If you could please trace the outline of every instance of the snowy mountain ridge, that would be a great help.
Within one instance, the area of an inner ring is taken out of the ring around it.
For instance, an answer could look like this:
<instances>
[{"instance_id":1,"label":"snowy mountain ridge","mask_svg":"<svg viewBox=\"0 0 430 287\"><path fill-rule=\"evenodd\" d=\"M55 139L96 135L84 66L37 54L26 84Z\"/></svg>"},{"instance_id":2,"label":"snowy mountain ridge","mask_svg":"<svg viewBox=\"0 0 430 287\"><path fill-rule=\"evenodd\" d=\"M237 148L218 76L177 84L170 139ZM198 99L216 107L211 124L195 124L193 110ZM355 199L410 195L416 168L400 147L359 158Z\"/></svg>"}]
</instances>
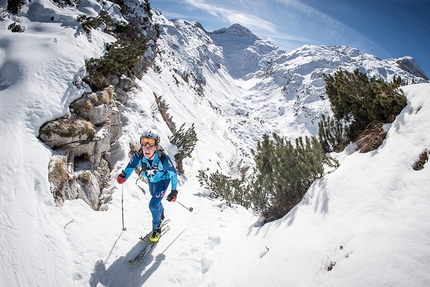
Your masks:
<instances>
[{"instance_id":1,"label":"snowy mountain ridge","mask_svg":"<svg viewBox=\"0 0 430 287\"><path fill-rule=\"evenodd\" d=\"M162 30L161 38L158 43L161 52L160 63L180 76L187 72L195 75L194 86L197 82L201 82L200 99L208 101L212 107L231 121L229 129L234 133L241 145L252 148L260 137L249 133L250 129L256 134L277 132L290 139L303 135L316 135L318 131L318 123L322 114L331 115L330 104L325 94L323 73L330 74L340 69L351 71L358 68L370 77L382 78L389 81L398 76L410 83L424 83L428 81L420 71L419 65L411 58L381 60L375 56L361 53L358 49L342 46L335 47L306 45L290 52L285 51L276 45L255 35L248 29L238 24L209 33L197 22L191 22L178 19L169 21L158 11L154 17L154 21L161 24ZM405 70L406 65L414 74ZM210 74L213 81L206 81Z\"/></svg>"}]
</instances>

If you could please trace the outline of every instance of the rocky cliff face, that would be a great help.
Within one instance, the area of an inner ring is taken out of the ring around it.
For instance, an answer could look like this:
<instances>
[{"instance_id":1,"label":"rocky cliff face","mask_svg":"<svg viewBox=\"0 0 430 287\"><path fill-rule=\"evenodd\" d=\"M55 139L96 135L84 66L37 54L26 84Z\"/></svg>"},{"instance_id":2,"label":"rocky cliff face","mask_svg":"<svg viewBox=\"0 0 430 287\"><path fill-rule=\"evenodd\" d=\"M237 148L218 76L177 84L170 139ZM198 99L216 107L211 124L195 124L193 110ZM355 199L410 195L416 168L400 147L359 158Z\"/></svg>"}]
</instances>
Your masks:
<instances>
[{"instance_id":1,"label":"rocky cliff face","mask_svg":"<svg viewBox=\"0 0 430 287\"><path fill-rule=\"evenodd\" d=\"M396 59L395 62L400 68L418 77L424 78L424 79L428 80L427 76L418 63L411 57L404 57L402 58Z\"/></svg>"},{"instance_id":2,"label":"rocky cliff face","mask_svg":"<svg viewBox=\"0 0 430 287\"><path fill-rule=\"evenodd\" d=\"M128 75L113 74L108 77L109 86L102 91L94 92L82 81L75 81L76 85L85 86L86 93L69 105L69 115L62 118L50 121L41 126L39 133L39 138L54 151L49 167L49 173L48 177L51 184L51 189L57 205L62 205L65 200L82 199L90 205L94 210L104 210L110 197L105 199L102 193L110 177L110 169L109 164L105 157L121 135L122 129L121 114L128 99L128 92L136 86L136 79L141 78L154 61L156 55L158 35L157 27L151 23L147 0L144 6L129 0L128 6L134 11L130 16L133 20L141 19L140 27L147 40L148 48L143 58L129 70Z\"/></svg>"},{"instance_id":3,"label":"rocky cliff face","mask_svg":"<svg viewBox=\"0 0 430 287\"><path fill-rule=\"evenodd\" d=\"M82 198L94 209L99 209L99 197L109 177L110 169L104 156L110 149L112 144L119 138L121 131L120 109L118 108L121 104L114 100L113 88L111 87L101 92L86 94L72 103L69 107L71 113L70 116L45 123L40 129L39 138L55 151L50 164L50 180L53 184L56 203L62 205L64 200ZM57 176L56 169L63 170L62 176Z\"/></svg>"}]
</instances>

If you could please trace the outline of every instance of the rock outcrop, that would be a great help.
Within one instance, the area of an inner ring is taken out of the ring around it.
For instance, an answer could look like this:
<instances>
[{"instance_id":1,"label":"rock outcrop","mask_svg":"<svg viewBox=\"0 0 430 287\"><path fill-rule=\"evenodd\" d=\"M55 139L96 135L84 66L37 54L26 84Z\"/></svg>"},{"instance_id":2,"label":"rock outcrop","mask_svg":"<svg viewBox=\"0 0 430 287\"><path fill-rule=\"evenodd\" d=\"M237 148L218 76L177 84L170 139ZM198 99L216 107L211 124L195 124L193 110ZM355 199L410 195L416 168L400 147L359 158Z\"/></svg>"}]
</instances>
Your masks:
<instances>
[{"instance_id":1,"label":"rock outcrop","mask_svg":"<svg viewBox=\"0 0 430 287\"><path fill-rule=\"evenodd\" d=\"M47 122L40 127L39 138L54 151L50 162L48 177L56 204L62 206L65 200L81 199L88 203L94 210L105 210L110 199L110 195L103 195L103 189L107 186L111 171L106 156L110 151L111 147L116 143L122 133L121 114L129 97L128 93L136 86L136 79L141 79L144 74L154 62L156 56L157 46L156 42L159 37L158 27L152 24L150 17L140 17L142 22L140 27L147 40L147 48L143 58L127 70L127 75L116 73L106 76L108 87L100 91L85 93L69 105L70 115ZM149 13L149 4L146 0L144 7L145 11ZM82 81L75 85L85 85ZM132 0L128 5L134 5Z\"/></svg>"}]
</instances>

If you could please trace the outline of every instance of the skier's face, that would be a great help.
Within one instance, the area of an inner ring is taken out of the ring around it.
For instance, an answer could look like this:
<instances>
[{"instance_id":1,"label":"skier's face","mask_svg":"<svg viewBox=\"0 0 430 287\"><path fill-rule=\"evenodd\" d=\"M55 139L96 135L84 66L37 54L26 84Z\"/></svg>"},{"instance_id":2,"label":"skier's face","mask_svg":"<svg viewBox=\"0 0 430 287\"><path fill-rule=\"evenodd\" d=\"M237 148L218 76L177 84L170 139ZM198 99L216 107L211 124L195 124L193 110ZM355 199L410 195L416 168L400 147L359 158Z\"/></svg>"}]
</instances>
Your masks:
<instances>
[{"instance_id":1,"label":"skier's face","mask_svg":"<svg viewBox=\"0 0 430 287\"><path fill-rule=\"evenodd\" d=\"M144 145L142 147L143 154L147 159L152 160L155 154L157 148L156 144L155 146L151 146L148 144Z\"/></svg>"},{"instance_id":2,"label":"skier's face","mask_svg":"<svg viewBox=\"0 0 430 287\"><path fill-rule=\"evenodd\" d=\"M155 152L157 148L157 144L156 139L147 137L142 137L141 136L140 141L142 148L143 153L146 159L152 160L154 156Z\"/></svg>"}]
</instances>

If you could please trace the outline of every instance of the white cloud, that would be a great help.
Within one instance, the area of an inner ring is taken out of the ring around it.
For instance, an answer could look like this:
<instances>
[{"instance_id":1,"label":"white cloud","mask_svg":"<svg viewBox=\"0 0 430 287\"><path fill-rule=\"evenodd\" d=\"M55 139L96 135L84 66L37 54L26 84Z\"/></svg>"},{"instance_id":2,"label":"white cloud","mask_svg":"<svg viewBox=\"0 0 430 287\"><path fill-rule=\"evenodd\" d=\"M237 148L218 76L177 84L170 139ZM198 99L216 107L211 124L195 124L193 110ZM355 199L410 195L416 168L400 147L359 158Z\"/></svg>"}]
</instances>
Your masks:
<instances>
[{"instance_id":1,"label":"white cloud","mask_svg":"<svg viewBox=\"0 0 430 287\"><path fill-rule=\"evenodd\" d=\"M273 9L273 21L279 25L282 23L287 26L283 29L278 27L282 32L277 38L284 41L289 39L307 44L338 45L344 45L354 47L361 49L366 48L367 51L371 52L387 54L385 50L367 37L343 23L314 8L299 1L291 0L277 0L278 5ZM295 35L292 37L281 37L286 30L289 35Z\"/></svg>"},{"instance_id":2,"label":"white cloud","mask_svg":"<svg viewBox=\"0 0 430 287\"><path fill-rule=\"evenodd\" d=\"M184 0L184 9L195 10L194 13L197 21L202 21L203 26L208 26L211 20L203 17L202 14L208 14L213 16L226 26L236 23L243 25L262 38L272 41L287 50L294 49L304 44L339 45L344 45L354 47L365 50L370 53L381 54L388 54L384 49L368 38L344 24L334 19L322 12L297 0L260 1L252 3L248 1L228 1L220 0L216 1L198 0Z\"/></svg>"}]
</instances>

